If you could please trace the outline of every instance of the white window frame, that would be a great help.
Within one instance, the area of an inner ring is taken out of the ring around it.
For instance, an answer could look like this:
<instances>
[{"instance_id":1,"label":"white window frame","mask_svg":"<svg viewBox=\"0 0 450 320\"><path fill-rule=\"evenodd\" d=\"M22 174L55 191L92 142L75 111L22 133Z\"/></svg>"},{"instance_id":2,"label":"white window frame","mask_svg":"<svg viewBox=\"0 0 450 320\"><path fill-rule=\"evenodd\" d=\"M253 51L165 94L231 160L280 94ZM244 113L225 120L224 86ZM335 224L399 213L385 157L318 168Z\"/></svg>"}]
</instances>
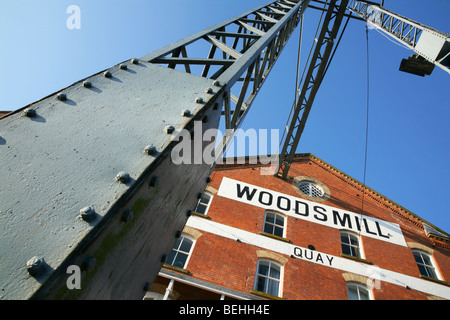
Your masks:
<instances>
[{"instance_id":1,"label":"white window frame","mask_svg":"<svg viewBox=\"0 0 450 320\"><path fill-rule=\"evenodd\" d=\"M422 258L423 261L423 257L421 256L427 256L431 263L431 266L424 264L420 264L426 267L424 268L427 269L427 274L428 272L428 268L432 268L436 276L437 277L432 277L428 275L423 275L420 271L419 264L415 258L414 256L414 259L419 269L420 276L421 275L422 275L432 279L441 280L442 280L441 276L433 257L432 254L430 254L424 251L417 249L412 249L413 257L414 255L414 253L419 253Z\"/></svg>"},{"instance_id":2,"label":"white window frame","mask_svg":"<svg viewBox=\"0 0 450 320\"><path fill-rule=\"evenodd\" d=\"M266 210L268 211L265 211L263 227L263 232L277 236L273 233L267 232L265 230L266 224L269 224L277 227L282 228L282 234L280 237L286 238L286 230L287 220L286 216L278 212L274 211ZM274 224L276 223L267 222L267 215L268 213L273 214L276 216L281 216L283 219L283 225L281 226Z\"/></svg>"},{"instance_id":3,"label":"white window frame","mask_svg":"<svg viewBox=\"0 0 450 320\"><path fill-rule=\"evenodd\" d=\"M192 254L196 241L195 239L187 235L183 234L180 236L180 240L183 241L183 239L187 239L191 241L192 243L188 253L187 252L187 258L185 262L183 267L175 266L167 262L166 263L171 266L179 268L186 269L188 265L190 259L192 255ZM175 249L175 245L177 244L178 240L177 240L172 248L170 253L168 257L169 257L172 252L176 250L177 254L182 254L186 255L186 253L184 251L180 251Z\"/></svg>"},{"instance_id":4,"label":"white window frame","mask_svg":"<svg viewBox=\"0 0 450 320\"><path fill-rule=\"evenodd\" d=\"M370 289L366 286L360 283L354 282L347 282L347 293L348 299L350 299L349 290L351 288L356 288L358 295L358 300L362 300L360 298L360 290L364 290L367 292L369 300L374 300L372 290Z\"/></svg>"},{"instance_id":5,"label":"white window frame","mask_svg":"<svg viewBox=\"0 0 450 320\"><path fill-rule=\"evenodd\" d=\"M198 214L207 216L209 209L213 199L213 194L207 191L205 191L204 193L203 191L201 198L199 199L195 208L194 211L195 212ZM210 196L209 197L209 201L207 205L206 204L205 208L206 206L205 211L204 213L197 212L196 210L200 204L203 206L205 205L201 204L201 201L204 195Z\"/></svg>"},{"instance_id":6,"label":"white window frame","mask_svg":"<svg viewBox=\"0 0 450 320\"><path fill-rule=\"evenodd\" d=\"M339 238L341 246L341 250L343 254L347 254L342 250L342 245L343 245L341 236L344 234L348 237L352 236L356 238L358 240L358 244L357 248L359 253L359 256L354 256L350 254L349 256L355 257L356 258L365 259L365 257L361 239L360 235L348 230L339 230ZM349 246L354 248L357 246L350 244L344 243L344 245Z\"/></svg>"},{"instance_id":7,"label":"white window frame","mask_svg":"<svg viewBox=\"0 0 450 320\"><path fill-rule=\"evenodd\" d=\"M268 294L274 296L280 297L282 296L283 288L283 276L284 270L283 266L279 263L269 259L258 259L255 276L254 287L253 285L254 290ZM265 291L258 290L258 281L260 277L263 277L270 280L271 281L277 281L278 283L278 291L276 295L269 293ZM269 263L269 275L265 275L259 274L259 269L261 262L264 262ZM275 265L279 270L280 278L278 279L270 277L270 269L272 265Z\"/></svg>"}]
</instances>

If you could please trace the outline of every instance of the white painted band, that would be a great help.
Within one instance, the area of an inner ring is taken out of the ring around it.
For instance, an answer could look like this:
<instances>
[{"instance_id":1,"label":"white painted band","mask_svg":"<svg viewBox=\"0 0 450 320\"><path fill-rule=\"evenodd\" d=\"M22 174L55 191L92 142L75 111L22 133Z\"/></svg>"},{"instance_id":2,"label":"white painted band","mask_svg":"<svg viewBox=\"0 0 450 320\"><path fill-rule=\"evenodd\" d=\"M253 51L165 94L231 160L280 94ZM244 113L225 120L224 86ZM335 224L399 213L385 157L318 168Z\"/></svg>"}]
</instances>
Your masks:
<instances>
[{"instance_id":1,"label":"white painted band","mask_svg":"<svg viewBox=\"0 0 450 320\"><path fill-rule=\"evenodd\" d=\"M443 298L450 299L450 288L433 282L421 279L373 266L336 256L329 255L325 253L314 251L281 241L257 234L214 222L207 219L191 216L188 220L187 225L194 228L223 237L236 240L258 247L270 250L306 261L341 270L346 272L350 272L368 277L369 279L383 281L422 292Z\"/></svg>"}]
</instances>

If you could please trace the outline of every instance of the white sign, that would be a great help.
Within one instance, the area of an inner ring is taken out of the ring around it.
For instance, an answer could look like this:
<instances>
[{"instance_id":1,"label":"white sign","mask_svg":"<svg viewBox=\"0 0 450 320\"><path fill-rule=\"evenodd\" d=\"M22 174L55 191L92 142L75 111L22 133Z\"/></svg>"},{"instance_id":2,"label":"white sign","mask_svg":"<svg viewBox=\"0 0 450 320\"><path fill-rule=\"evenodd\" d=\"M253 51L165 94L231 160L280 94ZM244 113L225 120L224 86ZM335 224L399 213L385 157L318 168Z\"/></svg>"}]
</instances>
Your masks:
<instances>
[{"instance_id":1,"label":"white sign","mask_svg":"<svg viewBox=\"0 0 450 320\"><path fill-rule=\"evenodd\" d=\"M291 216L315 223L338 229L344 229L353 231L361 235L392 243L403 246L407 246L405 240L399 225L394 223L355 213L310 201L281 193L224 177L217 194L220 196L269 210L273 210Z\"/></svg>"}]
</instances>

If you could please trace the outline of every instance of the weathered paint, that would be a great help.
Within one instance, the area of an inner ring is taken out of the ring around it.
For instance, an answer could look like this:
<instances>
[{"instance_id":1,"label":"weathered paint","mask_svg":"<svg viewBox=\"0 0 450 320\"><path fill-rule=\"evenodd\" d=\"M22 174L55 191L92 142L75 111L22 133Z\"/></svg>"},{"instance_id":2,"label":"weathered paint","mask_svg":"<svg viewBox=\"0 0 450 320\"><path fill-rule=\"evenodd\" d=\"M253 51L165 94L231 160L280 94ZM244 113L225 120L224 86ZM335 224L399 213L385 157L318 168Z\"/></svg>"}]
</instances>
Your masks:
<instances>
[{"instance_id":1,"label":"weathered paint","mask_svg":"<svg viewBox=\"0 0 450 320\"><path fill-rule=\"evenodd\" d=\"M187 210L195 206L197 193L203 190L211 166L207 164L185 167L171 164L170 151L176 143L171 135L164 132L164 127L169 124L178 130L193 127L193 120L200 119L206 111L210 120L205 129L218 126L220 108L213 110L212 103L221 103L221 89L214 86L211 80L142 62L136 65L126 61L127 69L123 70L117 65L109 69L111 77L105 78L102 72L87 79L91 84L90 88L84 87L81 81L1 119L0 134L4 142L0 146L0 174L2 181L0 188L0 280L1 286L0 299L19 299L55 297L66 298L72 297L97 299L120 298L141 298L144 277L150 282L159 270L161 254L170 250L174 232L184 226ZM83 286L80 292L64 293L67 267L72 264L80 265L87 253L97 259L94 270L83 272ZM28 275L25 263L33 256L42 256L48 265L47 272L39 277ZM91 223L80 219L80 209L90 205L95 209L96 217ZM133 219L126 223L119 221L125 208L134 211ZM115 178L119 171L127 172L131 179L129 183L119 183ZM158 153L151 156L144 152L144 148L151 143L157 148ZM152 174L159 174L160 182L156 187L148 187ZM23 115L23 109L33 107L37 114L30 118ZM189 117L181 116L182 109L189 109L193 114ZM66 94L66 100L62 101L56 98L58 93ZM194 102L199 95L206 102L202 104ZM212 94L204 93L207 87L215 87Z\"/></svg>"}]
</instances>

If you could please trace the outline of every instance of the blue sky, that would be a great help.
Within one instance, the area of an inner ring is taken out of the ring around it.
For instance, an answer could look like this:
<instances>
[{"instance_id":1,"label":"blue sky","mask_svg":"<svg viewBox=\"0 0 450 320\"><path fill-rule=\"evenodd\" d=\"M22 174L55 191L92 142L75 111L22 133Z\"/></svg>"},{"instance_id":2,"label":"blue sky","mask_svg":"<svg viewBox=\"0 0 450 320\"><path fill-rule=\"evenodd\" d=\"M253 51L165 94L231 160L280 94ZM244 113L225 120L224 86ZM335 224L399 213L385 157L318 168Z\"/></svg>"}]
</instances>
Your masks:
<instances>
[{"instance_id":1,"label":"blue sky","mask_svg":"<svg viewBox=\"0 0 450 320\"><path fill-rule=\"evenodd\" d=\"M181 0L150 1L62 0L0 0L0 110L16 110L75 82L132 57L140 57L175 41L267 2L263 0L238 1L198 0L189 1ZM446 231L450 233L450 221L446 200L450 192L448 160L450 156L448 139L450 135L450 103L448 97L450 76L438 68L429 76L423 78L397 71L401 60L413 53L393 43L375 31L369 31L370 102L368 151L366 183L370 187ZM351 20L331 66L317 96L297 151L312 153L358 180L363 182L366 118L366 44L365 23ZM255 101L241 129L253 128L284 129L294 97L295 75L298 35L297 29ZM450 32L450 0L385 0L385 8L442 31ZM308 54L319 12L308 8L305 19L303 58ZM70 30L66 27L67 7L74 4L81 8L81 30Z\"/></svg>"}]
</instances>

